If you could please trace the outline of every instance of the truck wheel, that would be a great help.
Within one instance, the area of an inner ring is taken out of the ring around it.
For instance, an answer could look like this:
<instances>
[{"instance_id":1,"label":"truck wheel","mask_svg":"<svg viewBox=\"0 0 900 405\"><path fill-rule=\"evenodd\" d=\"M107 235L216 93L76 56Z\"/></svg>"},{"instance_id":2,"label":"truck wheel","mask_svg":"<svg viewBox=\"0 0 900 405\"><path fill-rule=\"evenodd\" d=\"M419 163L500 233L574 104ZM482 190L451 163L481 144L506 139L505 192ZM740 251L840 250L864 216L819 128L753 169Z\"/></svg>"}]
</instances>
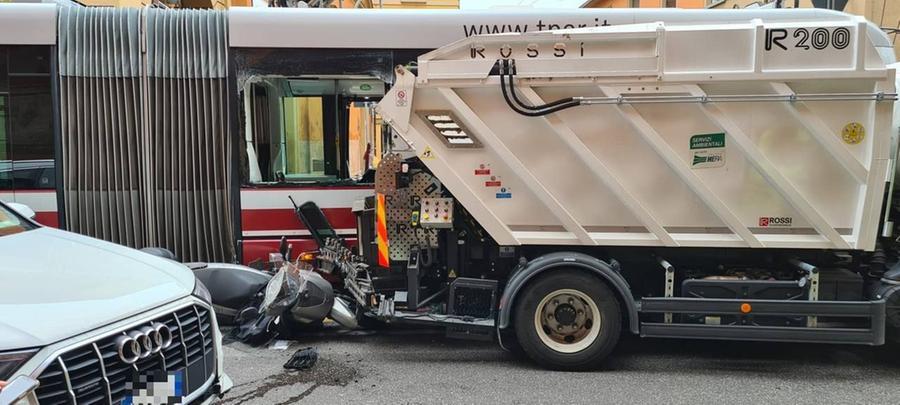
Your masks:
<instances>
[{"instance_id":1,"label":"truck wheel","mask_svg":"<svg viewBox=\"0 0 900 405\"><path fill-rule=\"evenodd\" d=\"M566 270L555 272L537 279L518 294L514 320L517 340L528 356L543 367L564 370L586 370L598 367L614 348L619 338L621 327L621 315L618 302L613 292L599 279L578 271Z\"/></svg>"}]
</instances>

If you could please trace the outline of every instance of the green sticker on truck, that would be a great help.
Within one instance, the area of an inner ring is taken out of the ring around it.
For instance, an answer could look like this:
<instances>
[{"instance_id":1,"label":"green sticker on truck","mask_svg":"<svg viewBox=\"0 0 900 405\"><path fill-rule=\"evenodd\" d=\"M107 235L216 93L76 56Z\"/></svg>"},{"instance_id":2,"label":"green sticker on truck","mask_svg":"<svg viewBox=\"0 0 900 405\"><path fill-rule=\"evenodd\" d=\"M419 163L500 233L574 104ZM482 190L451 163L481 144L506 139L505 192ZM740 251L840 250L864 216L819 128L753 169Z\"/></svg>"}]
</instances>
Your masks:
<instances>
[{"instance_id":1,"label":"green sticker on truck","mask_svg":"<svg viewBox=\"0 0 900 405\"><path fill-rule=\"evenodd\" d=\"M725 133L713 133L711 134L703 134L695 135L690 138L691 162L691 167L695 169L702 168L712 168L725 166Z\"/></svg>"}]
</instances>

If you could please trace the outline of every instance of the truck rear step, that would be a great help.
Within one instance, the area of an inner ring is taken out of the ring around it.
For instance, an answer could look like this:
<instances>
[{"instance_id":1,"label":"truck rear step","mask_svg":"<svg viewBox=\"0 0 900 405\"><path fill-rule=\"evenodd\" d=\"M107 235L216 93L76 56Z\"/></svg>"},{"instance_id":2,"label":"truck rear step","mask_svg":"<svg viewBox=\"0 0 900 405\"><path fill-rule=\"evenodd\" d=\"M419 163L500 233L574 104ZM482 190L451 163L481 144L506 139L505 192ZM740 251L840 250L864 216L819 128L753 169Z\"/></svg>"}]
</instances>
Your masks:
<instances>
[{"instance_id":1,"label":"truck rear step","mask_svg":"<svg viewBox=\"0 0 900 405\"><path fill-rule=\"evenodd\" d=\"M481 318L474 318L470 316L461 316L423 313L421 312L395 311L391 320L392 322L418 324L429 326L441 326L446 328L446 335L450 338L469 340L488 341L492 341L496 332L495 322L493 319Z\"/></svg>"}]
</instances>

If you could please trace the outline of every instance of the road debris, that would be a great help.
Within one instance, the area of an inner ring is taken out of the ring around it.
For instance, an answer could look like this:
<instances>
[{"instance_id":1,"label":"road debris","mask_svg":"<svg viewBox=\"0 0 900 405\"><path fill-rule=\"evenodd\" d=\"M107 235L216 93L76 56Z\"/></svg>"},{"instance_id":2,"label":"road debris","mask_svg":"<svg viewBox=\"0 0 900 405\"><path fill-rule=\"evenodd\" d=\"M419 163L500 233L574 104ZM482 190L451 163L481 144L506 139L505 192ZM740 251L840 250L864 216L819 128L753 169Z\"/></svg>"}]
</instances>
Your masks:
<instances>
[{"instance_id":1,"label":"road debris","mask_svg":"<svg viewBox=\"0 0 900 405\"><path fill-rule=\"evenodd\" d=\"M307 370L313 367L316 363L318 359L318 353L316 349L312 347L308 347L296 351L288 362L284 364L284 368L296 370Z\"/></svg>"}]
</instances>

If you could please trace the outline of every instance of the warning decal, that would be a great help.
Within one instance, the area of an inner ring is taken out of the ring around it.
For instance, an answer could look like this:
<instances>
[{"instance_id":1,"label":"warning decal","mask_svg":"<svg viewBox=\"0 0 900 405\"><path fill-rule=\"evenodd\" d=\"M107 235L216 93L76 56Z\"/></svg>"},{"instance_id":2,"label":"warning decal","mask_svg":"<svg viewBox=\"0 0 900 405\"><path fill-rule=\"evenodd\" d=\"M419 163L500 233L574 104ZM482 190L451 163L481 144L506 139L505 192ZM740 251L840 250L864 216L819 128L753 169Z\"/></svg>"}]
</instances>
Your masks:
<instances>
[{"instance_id":1,"label":"warning decal","mask_svg":"<svg viewBox=\"0 0 900 405\"><path fill-rule=\"evenodd\" d=\"M864 140L865 136L865 129L863 125L857 122L852 122L845 125L842 130L842 140L846 143L850 145L855 145L860 143Z\"/></svg>"},{"instance_id":2,"label":"warning decal","mask_svg":"<svg viewBox=\"0 0 900 405\"><path fill-rule=\"evenodd\" d=\"M420 158L424 160L427 159L434 159L434 153L430 147L426 146L423 152L421 153Z\"/></svg>"},{"instance_id":3,"label":"warning decal","mask_svg":"<svg viewBox=\"0 0 900 405\"><path fill-rule=\"evenodd\" d=\"M691 162L691 167L696 169L699 168L712 168L725 166L725 133L707 134L695 135L690 138Z\"/></svg>"},{"instance_id":4,"label":"warning decal","mask_svg":"<svg viewBox=\"0 0 900 405\"><path fill-rule=\"evenodd\" d=\"M405 90L399 90L396 94L396 106L401 107L405 107L408 103L407 94Z\"/></svg>"}]
</instances>

